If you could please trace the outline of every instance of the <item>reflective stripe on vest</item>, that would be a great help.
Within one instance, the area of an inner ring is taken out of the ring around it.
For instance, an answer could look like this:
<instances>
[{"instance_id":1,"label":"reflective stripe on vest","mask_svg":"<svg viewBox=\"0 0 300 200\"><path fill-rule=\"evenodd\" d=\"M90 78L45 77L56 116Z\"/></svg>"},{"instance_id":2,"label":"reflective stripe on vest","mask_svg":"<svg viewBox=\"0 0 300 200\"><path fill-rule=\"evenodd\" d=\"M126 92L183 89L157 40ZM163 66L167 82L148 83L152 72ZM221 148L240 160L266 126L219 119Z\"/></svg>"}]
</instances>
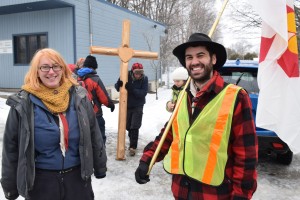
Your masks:
<instances>
[{"instance_id":1,"label":"reflective stripe on vest","mask_svg":"<svg viewBox=\"0 0 300 200\"><path fill-rule=\"evenodd\" d=\"M190 127L189 122L187 103L187 94L185 91L183 99L180 103L179 108L174 118L172 125L173 141L168 153L164 159L164 167L167 172L174 174L184 174L200 182L216 186L221 184L224 179L225 168L227 161L227 152L228 144L231 128L232 119L235 102L238 92L242 88L229 83L229 85L225 88L212 100L207 104Z\"/></svg>"}]
</instances>

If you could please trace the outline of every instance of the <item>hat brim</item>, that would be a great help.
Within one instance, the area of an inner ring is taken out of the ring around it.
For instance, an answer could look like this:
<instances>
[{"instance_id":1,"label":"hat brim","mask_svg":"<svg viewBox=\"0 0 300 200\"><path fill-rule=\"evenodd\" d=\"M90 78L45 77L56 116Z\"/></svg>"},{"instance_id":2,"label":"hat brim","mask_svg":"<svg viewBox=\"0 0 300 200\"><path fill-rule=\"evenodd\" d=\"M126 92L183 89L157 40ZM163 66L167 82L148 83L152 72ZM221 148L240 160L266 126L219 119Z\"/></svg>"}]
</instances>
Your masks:
<instances>
[{"instance_id":1,"label":"hat brim","mask_svg":"<svg viewBox=\"0 0 300 200\"><path fill-rule=\"evenodd\" d=\"M213 66L216 71L217 69L217 71L221 69L225 63L227 59L227 55L225 47L222 45L221 44L210 41L190 41L192 42L187 42L182 44L178 46L173 50L173 54L177 57L182 66L186 67L185 60L185 52L188 47L205 46L206 46L212 49L214 54L216 55L217 60L215 65Z\"/></svg>"}]
</instances>

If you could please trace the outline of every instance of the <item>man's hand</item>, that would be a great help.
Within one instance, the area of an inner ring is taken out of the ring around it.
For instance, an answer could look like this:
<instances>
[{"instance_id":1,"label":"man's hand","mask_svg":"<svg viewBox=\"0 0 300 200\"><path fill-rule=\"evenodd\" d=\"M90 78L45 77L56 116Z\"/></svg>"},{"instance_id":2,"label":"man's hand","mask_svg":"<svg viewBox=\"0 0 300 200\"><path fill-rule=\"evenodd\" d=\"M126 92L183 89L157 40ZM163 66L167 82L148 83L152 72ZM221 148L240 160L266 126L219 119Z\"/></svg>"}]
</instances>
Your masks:
<instances>
[{"instance_id":1,"label":"man's hand","mask_svg":"<svg viewBox=\"0 0 300 200\"><path fill-rule=\"evenodd\" d=\"M135 178L137 183L142 184L144 184L150 181L149 176L150 175L147 175L149 168L148 164L145 164L147 163L141 161L135 173Z\"/></svg>"}]
</instances>

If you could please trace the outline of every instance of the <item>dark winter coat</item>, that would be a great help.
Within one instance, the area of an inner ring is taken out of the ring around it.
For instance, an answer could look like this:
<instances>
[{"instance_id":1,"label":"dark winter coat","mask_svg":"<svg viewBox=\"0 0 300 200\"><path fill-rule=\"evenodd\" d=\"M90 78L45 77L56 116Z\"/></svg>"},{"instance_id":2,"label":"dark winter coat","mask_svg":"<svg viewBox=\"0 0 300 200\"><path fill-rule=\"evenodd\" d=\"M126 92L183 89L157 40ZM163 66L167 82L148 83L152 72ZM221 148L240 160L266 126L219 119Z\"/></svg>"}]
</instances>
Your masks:
<instances>
[{"instance_id":1,"label":"dark winter coat","mask_svg":"<svg viewBox=\"0 0 300 200\"><path fill-rule=\"evenodd\" d=\"M144 75L143 76L142 78L138 80L134 79L133 72L131 71L129 71L128 76L128 84L127 88L128 94L128 98L127 107L129 108L133 108L143 106L146 102L146 97L148 90L148 77ZM116 90L119 92L119 86L117 82L115 85Z\"/></svg>"},{"instance_id":2,"label":"dark winter coat","mask_svg":"<svg viewBox=\"0 0 300 200\"><path fill-rule=\"evenodd\" d=\"M13 95L8 98L7 103L11 107L8 116L4 133L3 141L2 162L2 174L1 183L6 197L18 195L18 194L28 198L28 192L33 188L35 176L35 158L34 135L34 122L33 105L27 92L22 91L17 94ZM78 119L80 134L79 149L81 168L81 176L83 180L88 180L92 174L104 174L106 171L106 164L107 160L105 148L103 144L101 135L91 103L86 97L87 93L82 87L79 86L72 90L71 94L75 101L75 107Z\"/></svg>"}]
</instances>

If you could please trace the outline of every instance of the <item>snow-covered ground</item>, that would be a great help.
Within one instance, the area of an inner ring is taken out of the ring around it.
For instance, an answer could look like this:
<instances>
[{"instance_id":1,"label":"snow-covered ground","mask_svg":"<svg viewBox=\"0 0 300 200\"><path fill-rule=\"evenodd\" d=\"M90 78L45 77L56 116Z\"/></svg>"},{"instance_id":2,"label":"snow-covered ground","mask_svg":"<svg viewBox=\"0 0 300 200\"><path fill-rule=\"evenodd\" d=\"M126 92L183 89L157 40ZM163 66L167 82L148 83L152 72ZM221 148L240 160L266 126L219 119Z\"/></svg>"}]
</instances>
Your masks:
<instances>
[{"instance_id":1,"label":"snow-covered ground","mask_svg":"<svg viewBox=\"0 0 300 200\"><path fill-rule=\"evenodd\" d=\"M165 109L165 103L170 98L171 90L164 88L158 88L158 98L156 101L156 94L148 94L144 110L143 123L140 132L138 151L136 157L130 157L126 151L126 160L122 161L116 160L118 116L119 105L117 103L114 113L105 107L103 109L106 122L108 169L106 178L102 179L92 179L92 183L95 195L95 200L171 200L173 197L170 189L171 185L171 176L164 171L162 167L162 163L155 164L151 172L150 177L151 181L143 186L135 182L134 173L138 165L144 146L149 142L153 140L165 123L169 119L170 115ZM300 200L300 155L295 155L292 164L288 166L279 165L268 157L261 160L258 167L258 187L253 197L254 200L264 200L268 199L285 200ZM1 161L2 141L2 135L9 108L5 103L6 99L0 98L0 159ZM4 200L5 198L1 188L0 189L0 200ZM128 147L128 138L126 135L126 143ZM19 196L18 200L23 199Z\"/></svg>"},{"instance_id":2,"label":"snow-covered ground","mask_svg":"<svg viewBox=\"0 0 300 200\"><path fill-rule=\"evenodd\" d=\"M93 179L93 187L95 194L97 200L105 199L106 200L120 199L125 200L169 200L173 199L170 189L171 185L171 176L164 171L161 163L154 165L150 177L151 181L145 185L141 185L135 182L134 173L138 165L144 146L154 139L170 116L170 114L165 109L165 104L170 97L171 90L160 89L158 93L158 101L155 94L148 94L146 104L144 110L143 122L140 131L140 135L137 154L135 157L131 157L126 151L126 160L122 161L116 160L117 134L118 111L119 107L117 103L114 112L110 112L110 110L104 107L104 117L106 121L107 144L108 168L107 177L102 180ZM128 136L126 136L126 143L128 147Z\"/></svg>"}]
</instances>

